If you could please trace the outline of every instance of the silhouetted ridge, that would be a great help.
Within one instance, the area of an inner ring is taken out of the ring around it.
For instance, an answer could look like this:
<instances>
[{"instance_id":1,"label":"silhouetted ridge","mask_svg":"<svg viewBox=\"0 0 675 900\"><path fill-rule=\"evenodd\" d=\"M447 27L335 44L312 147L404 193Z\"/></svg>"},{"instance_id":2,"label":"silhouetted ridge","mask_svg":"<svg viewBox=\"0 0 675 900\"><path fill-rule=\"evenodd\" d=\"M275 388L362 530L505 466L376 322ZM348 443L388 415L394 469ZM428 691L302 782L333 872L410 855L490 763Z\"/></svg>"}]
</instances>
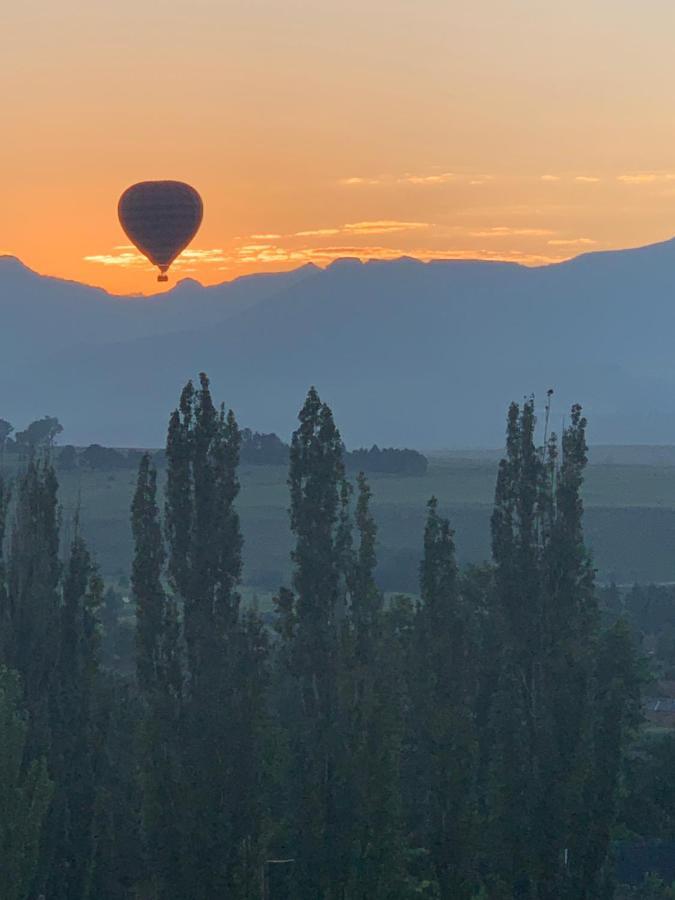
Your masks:
<instances>
[{"instance_id":1,"label":"silhouetted ridge","mask_svg":"<svg viewBox=\"0 0 675 900\"><path fill-rule=\"evenodd\" d=\"M310 264L290 272L252 275L206 288L189 278L154 300L114 297L101 290L37 275L12 259L0 260L0 375L6 407L0 414L11 419L39 418L48 408L61 418L75 444L158 445L165 429L157 410L169 407L187 372L206 370L243 422L284 436L308 384L316 383L338 414L348 446L498 446L502 443L501 412L507 403L537 389L555 388L554 424L559 410L580 399L591 416L593 443L675 443L675 371L672 365L672 336L675 331L675 240L643 248L587 254L566 263L529 268L514 263L461 260L421 262L404 258L370 264L346 257L321 270Z\"/></svg>"}]
</instances>

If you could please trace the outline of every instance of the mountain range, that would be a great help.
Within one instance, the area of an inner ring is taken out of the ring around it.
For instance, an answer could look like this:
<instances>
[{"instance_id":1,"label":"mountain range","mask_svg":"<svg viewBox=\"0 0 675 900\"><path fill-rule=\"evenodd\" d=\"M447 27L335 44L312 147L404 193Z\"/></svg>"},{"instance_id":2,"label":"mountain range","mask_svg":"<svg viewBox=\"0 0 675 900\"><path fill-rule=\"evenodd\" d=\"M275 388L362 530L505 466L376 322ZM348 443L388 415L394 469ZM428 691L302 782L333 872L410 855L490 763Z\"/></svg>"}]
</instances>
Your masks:
<instances>
[{"instance_id":1,"label":"mountain range","mask_svg":"<svg viewBox=\"0 0 675 900\"><path fill-rule=\"evenodd\" d=\"M501 446L507 403L534 393L543 407L547 389L554 388L553 424L559 428L571 403L580 402L589 416L591 442L610 444L675 444L675 240L635 249L584 254L566 262L533 268L502 262L397 260L384 262L341 259L322 270L310 264L288 273L253 275L207 288L185 279L167 293L151 297L118 297L92 287L36 274L13 257L0 257L0 415L20 427L39 415L57 415L64 425L63 439L76 444L95 442L120 446L157 446L163 442L168 415L187 379L205 370L211 378L214 396L234 409L241 424L287 437L309 386L313 383L334 411L346 443L424 448Z\"/></svg>"}]
</instances>

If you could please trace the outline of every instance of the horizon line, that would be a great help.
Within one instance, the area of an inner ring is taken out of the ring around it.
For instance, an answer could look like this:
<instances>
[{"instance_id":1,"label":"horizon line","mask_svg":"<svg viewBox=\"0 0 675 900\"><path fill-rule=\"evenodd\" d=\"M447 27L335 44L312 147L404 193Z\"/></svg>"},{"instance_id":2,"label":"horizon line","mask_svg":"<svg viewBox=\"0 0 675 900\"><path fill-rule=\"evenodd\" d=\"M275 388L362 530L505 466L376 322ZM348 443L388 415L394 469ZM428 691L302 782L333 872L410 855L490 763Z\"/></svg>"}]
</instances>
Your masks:
<instances>
[{"instance_id":1,"label":"horizon line","mask_svg":"<svg viewBox=\"0 0 675 900\"><path fill-rule=\"evenodd\" d=\"M168 291L120 293L115 293L100 285L65 277L39 272L26 263L17 255L10 252L0 253L0 265L4 261L11 261L17 263L29 273L39 278L53 280L101 291L109 296L133 299L149 299L166 295L185 282L192 282L205 290L231 284L254 277L282 275L309 269L324 272L347 262L355 263L360 266L393 264L405 261L421 265L443 264L454 263L458 264L467 263L509 266L530 270L546 269L566 264L572 261L586 257L638 251L654 247L664 246L675 241L675 236L670 238L652 243L618 248L587 250L564 258L541 263L529 264L525 262L501 257L497 255L491 258L485 258L468 256L426 257L403 253L399 256L388 258L348 255L328 261L325 265L309 260L291 268L268 270L263 269L238 275L212 284L206 284L191 275L176 279Z\"/></svg>"}]
</instances>

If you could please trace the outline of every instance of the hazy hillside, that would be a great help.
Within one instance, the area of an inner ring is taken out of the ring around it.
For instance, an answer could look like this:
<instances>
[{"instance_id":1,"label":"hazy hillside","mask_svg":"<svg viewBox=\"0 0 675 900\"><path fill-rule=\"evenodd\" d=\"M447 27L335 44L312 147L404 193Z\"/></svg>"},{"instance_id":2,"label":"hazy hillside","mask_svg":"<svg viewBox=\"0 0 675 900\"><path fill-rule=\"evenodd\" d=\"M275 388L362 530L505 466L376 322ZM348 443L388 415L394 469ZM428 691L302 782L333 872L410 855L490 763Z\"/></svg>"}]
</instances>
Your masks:
<instances>
[{"instance_id":1,"label":"hazy hillside","mask_svg":"<svg viewBox=\"0 0 675 900\"><path fill-rule=\"evenodd\" d=\"M595 443L675 443L675 370L672 347L675 330L675 240L635 250L588 254L563 264L532 269L511 264L455 261L424 263L408 259L363 264L343 259L322 272L310 266L292 273L251 277L208 289L186 281L161 298L117 298L97 289L38 276L11 258L0 259L0 376L3 416L20 423L34 415L59 414L71 441L139 445L161 443L167 415L184 380L204 368L211 376L215 394L234 407L242 423L287 435L308 385L314 382L332 406L349 445L372 442L425 447L500 446L506 403L530 392L556 388L555 424L572 401L582 401L591 418L590 439Z\"/></svg>"}]
</instances>

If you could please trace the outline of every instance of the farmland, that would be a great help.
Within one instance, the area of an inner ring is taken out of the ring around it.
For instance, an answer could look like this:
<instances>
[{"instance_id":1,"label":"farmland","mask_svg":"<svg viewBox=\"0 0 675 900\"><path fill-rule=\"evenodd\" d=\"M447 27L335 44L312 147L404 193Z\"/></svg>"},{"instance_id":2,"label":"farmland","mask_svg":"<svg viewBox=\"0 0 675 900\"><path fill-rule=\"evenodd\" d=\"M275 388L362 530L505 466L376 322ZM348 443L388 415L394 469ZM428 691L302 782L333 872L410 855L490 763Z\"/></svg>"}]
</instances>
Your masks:
<instances>
[{"instance_id":1,"label":"farmland","mask_svg":"<svg viewBox=\"0 0 675 900\"><path fill-rule=\"evenodd\" d=\"M433 456L425 476L374 476L370 478L379 533L379 581L386 591L414 591L426 503L431 496L436 496L444 513L448 514L455 530L460 563L478 563L489 557L489 523L497 464L496 458L477 455L473 457ZM601 582L615 579L618 583L675 581L675 465L616 464L599 461L588 466L584 491L586 510L586 535ZM241 490L238 502L244 536L244 586L264 595L289 578L290 533L288 529L286 471L284 466L245 466L240 469ZM128 513L135 481L134 470L92 471L79 469L73 472L59 472L65 533L78 506L83 530L90 542L106 580L128 575L132 548Z\"/></svg>"}]
</instances>

